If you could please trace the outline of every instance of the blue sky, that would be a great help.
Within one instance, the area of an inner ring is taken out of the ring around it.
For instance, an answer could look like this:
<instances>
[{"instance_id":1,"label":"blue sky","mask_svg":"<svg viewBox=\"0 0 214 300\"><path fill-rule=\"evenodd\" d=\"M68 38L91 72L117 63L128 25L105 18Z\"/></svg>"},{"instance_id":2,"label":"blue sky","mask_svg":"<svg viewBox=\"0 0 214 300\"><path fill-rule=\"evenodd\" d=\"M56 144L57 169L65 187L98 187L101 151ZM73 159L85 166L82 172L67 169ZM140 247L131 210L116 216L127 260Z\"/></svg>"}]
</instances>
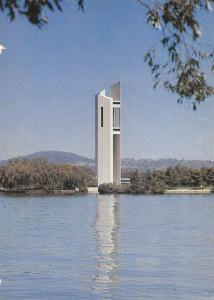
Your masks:
<instances>
[{"instance_id":1,"label":"blue sky","mask_svg":"<svg viewBox=\"0 0 214 300\"><path fill-rule=\"evenodd\" d=\"M187 104L177 105L176 97L168 93L162 88L152 90L152 78L143 60L146 49L156 41L156 35L146 24L144 10L137 1L129 0L91 0L86 2L85 13L80 12L74 4L65 4L63 13L57 12L49 16L49 24L45 26L41 30L29 24L25 20L18 18L12 24L5 16L0 19L0 42L6 46L7 50L0 57L0 159L21 155L43 150L61 150L76 153L90 157L94 157L94 94L120 79L122 86L122 157L143 158L162 158L171 157L191 159L214 159L214 103L213 98L198 106L197 112L193 112ZM201 16L203 39L214 44L214 36L211 24L213 16Z\"/></svg>"}]
</instances>

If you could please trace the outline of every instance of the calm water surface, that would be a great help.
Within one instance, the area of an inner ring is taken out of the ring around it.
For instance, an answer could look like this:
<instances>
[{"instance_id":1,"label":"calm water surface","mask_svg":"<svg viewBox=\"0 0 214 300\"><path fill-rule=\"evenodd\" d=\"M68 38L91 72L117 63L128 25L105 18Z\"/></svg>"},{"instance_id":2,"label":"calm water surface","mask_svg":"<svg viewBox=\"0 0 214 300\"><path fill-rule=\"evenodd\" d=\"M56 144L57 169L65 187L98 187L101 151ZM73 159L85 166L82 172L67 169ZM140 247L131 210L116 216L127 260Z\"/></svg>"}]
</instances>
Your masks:
<instances>
[{"instance_id":1,"label":"calm water surface","mask_svg":"<svg viewBox=\"0 0 214 300\"><path fill-rule=\"evenodd\" d=\"M61 197L0 197L0 277L2 281L0 288L0 300L61 299L159 299L163 300L174 299L190 300L205 299L214 299L214 196L114 196L89 195L85 196Z\"/></svg>"}]
</instances>

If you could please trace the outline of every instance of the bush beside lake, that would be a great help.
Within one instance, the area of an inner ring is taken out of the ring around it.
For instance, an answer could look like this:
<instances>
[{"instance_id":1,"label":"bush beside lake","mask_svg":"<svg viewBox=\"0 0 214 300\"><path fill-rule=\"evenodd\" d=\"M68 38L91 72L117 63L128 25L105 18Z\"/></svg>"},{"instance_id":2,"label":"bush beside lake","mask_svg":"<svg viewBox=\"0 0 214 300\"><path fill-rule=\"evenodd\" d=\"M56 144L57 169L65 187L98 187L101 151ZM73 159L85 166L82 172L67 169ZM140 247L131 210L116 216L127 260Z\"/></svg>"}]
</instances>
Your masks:
<instances>
[{"instance_id":1,"label":"bush beside lake","mask_svg":"<svg viewBox=\"0 0 214 300\"><path fill-rule=\"evenodd\" d=\"M137 171L127 171L123 172L123 176L130 178L130 185L122 185L118 186L110 183L100 185L98 189L99 193L113 193L118 194L122 193L139 194L162 194L168 189L188 188L201 189L208 187L213 188L214 184L214 168L208 168L194 169L177 165L179 166L174 167L170 167L164 170L150 170L144 173L140 173L136 170Z\"/></svg>"},{"instance_id":2,"label":"bush beside lake","mask_svg":"<svg viewBox=\"0 0 214 300\"><path fill-rule=\"evenodd\" d=\"M101 184L98 188L98 192L101 194L163 194L165 191L165 189L163 185L162 184L160 185L153 184L149 186L143 185L140 186L132 184L130 185L117 185L109 183L110 184Z\"/></svg>"},{"instance_id":3,"label":"bush beside lake","mask_svg":"<svg viewBox=\"0 0 214 300\"><path fill-rule=\"evenodd\" d=\"M78 166L66 164L59 164L49 163L46 159L40 158L30 160L18 158L11 160L4 166L0 166L0 184L1 188L8 191L12 191L14 190L18 191L41 190L47 191L54 190L77 190L80 192L87 192L87 187L94 184L94 176L93 172L89 169L85 167Z\"/></svg>"}]
</instances>

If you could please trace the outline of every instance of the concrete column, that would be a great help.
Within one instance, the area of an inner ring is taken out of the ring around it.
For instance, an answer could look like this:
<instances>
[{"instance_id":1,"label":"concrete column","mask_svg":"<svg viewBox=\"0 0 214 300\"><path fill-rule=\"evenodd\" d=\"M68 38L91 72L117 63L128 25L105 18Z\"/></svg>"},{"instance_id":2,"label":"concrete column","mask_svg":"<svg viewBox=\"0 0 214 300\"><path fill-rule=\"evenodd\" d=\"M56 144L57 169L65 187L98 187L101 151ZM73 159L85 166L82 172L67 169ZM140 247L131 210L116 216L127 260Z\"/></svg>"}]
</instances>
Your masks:
<instances>
[{"instance_id":1,"label":"concrete column","mask_svg":"<svg viewBox=\"0 0 214 300\"><path fill-rule=\"evenodd\" d=\"M96 167L97 181L97 185L104 183L110 183L121 184L121 165L120 132L120 99L121 95L120 88L120 82L118 82L110 87L110 93L111 97L107 97L104 90L95 96L95 157Z\"/></svg>"},{"instance_id":2,"label":"concrete column","mask_svg":"<svg viewBox=\"0 0 214 300\"><path fill-rule=\"evenodd\" d=\"M97 180L97 184L99 185L103 183L113 183L113 136L112 134L113 130L112 103L112 99L106 96L105 95L104 91L103 91L96 95L95 100L95 153Z\"/></svg>"},{"instance_id":3,"label":"concrete column","mask_svg":"<svg viewBox=\"0 0 214 300\"><path fill-rule=\"evenodd\" d=\"M120 134L113 134L113 182L116 184L121 184L121 159L120 142Z\"/></svg>"}]
</instances>

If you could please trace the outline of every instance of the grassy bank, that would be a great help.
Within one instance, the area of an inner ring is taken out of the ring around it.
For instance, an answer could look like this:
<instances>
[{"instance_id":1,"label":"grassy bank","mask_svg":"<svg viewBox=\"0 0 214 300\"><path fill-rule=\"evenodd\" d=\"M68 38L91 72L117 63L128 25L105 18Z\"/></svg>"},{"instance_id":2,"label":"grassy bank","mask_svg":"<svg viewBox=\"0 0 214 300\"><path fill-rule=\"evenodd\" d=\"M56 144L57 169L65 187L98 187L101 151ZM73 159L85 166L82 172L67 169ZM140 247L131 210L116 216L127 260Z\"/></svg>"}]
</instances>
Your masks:
<instances>
[{"instance_id":1,"label":"grassy bank","mask_svg":"<svg viewBox=\"0 0 214 300\"><path fill-rule=\"evenodd\" d=\"M184 188L167 189L166 189L164 193L167 194L209 194L214 192L213 188L212 187L202 188L198 188L186 187Z\"/></svg>"}]
</instances>

